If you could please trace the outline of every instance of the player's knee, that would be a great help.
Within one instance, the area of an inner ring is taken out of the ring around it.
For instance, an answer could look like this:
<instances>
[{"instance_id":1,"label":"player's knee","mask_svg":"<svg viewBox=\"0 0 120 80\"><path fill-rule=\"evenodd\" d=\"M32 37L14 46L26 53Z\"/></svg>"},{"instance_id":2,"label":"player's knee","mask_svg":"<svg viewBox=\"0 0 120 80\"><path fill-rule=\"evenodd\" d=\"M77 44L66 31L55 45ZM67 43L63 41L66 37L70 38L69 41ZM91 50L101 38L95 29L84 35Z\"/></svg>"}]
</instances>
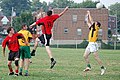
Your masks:
<instances>
[{"instance_id":1,"label":"player's knee","mask_svg":"<svg viewBox=\"0 0 120 80\"><path fill-rule=\"evenodd\" d=\"M8 62L8 67L11 66L10 62L9 64Z\"/></svg>"},{"instance_id":2,"label":"player's knee","mask_svg":"<svg viewBox=\"0 0 120 80\"><path fill-rule=\"evenodd\" d=\"M18 60L15 60L15 65L18 66L19 64L18 65Z\"/></svg>"}]
</instances>

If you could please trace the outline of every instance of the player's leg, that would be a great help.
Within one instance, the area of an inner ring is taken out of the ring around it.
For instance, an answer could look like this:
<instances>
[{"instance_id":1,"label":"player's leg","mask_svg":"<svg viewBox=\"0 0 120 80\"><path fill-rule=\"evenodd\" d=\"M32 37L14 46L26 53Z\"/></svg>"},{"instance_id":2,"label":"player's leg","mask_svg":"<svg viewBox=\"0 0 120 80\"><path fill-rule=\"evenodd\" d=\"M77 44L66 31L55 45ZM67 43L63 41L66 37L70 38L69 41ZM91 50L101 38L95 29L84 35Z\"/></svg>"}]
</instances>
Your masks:
<instances>
[{"instance_id":1,"label":"player's leg","mask_svg":"<svg viewBox=\"0 0 120 80\"><path fill-rule=\"evenodd\" d=\"M15 61L15 75L18 76L19 68L19 58L16 58Z\"/></svg>"},{"instance_id":2,"label":"player's leg","mask_svg":"<svg viewBox=\"0 0 120 80\"><path fill-rule=\"evenodd\" d=\"M25 76L28 76L28 72L29 64L29 59L27 58L24 59L25 61L24 60L25 64Z\"/></svg>"},{"instance_id":3,"label":"player's leg","mask_svg":"<svg viewBox=\"0 0 120 80\"><path fill-rule=\"evenodd\" d=\"M91 67L89 59L90 51L90 46L92 45L88 44L88 46L86 48L85 52L83 56L85 60L87 67L82 71L90 71L91 69Z\"/></svg>"},{"instance_id":4,"label":"player's leg","mask_svg":"<svg viewBox=\"0 0 120 80\"><path fill-rule=\"evenodd\" d=\"M14 75L13 69L12 68L12 64L11 66L12 62L13 61L8 61L8 62L9 74L7 75Z\"/></svg>"},{"instance_id":5,"label":"player's leg","mask_svg":"<svg viewBox=\"0 0 120 80\"><path fill-rule=\"evenodd\" d=\"M15 61L14 59L15 63L15 75L18 76L19 68L19 60L20 56L19 51L18 51L14 53L15 57Z\"/></svg>"},{"instance_id":6,"label":"player's leg","mask_svg":"<svg viewBox=\"0 0 120 80\"><path fill-rule=\"evenodd\" d=\"M97 51L95 52L94 53L94 57L98 63L101 67L101 74L102 76L105 72L105 68L106 69L103 65L101 59L100 59Z\"/></svg>"},{"instance_id":7,"label":"player's leg","mask_svg":"<svg viewBox=\"0 0 120 80\"><path fill-rule=\"evenodd\" d=\"M105 72L105 68L102 63L101 59L99 58L98 51L98 44L96 42L93 47L93 49L92 47L94 54L93 52L94 57L98 63L101 67L101 74L102 76Z\"/></svg>"},{"instance_id":8,"label":"player's leg","mask_svg":"<svg viewBox=\"0 0 120 80\"><path fill-rule=\"evenodd\" d=\"M31 56L35 56L35 54L38 44L38 40L40 39L36 38L35 41L34 47L31 53Z\"/></svg>"},{"instance_id":9,"label":"player's leg","mask_svg":"<svg viewBox=\"0 0 120 80\"><path fill-rule=\"evenodd\" d=\"M12 51L10 51L8 57L8 65L9 71L9 75L14 75L13 69L12 68L12 64L11 66L13 59L14 61L14 56Z\"/></svg>"},{"instance_id":10,"label":"player's leg","mask_svg":"<svg viewBox=\"0 0 120 80\"><path fill-rule=\"evenodd\" d=\"M30 62L29 64L29 61L30 57L31 59L30 48L29 46L25 46L24 49L25 54L24 58L25 66L25 76L28 76L28 71Z\"/></svg>"},{"instance_id":11,"label":"player's leg","mask_svg":"<svg viewBox=\"0 0 120 80\"><path fill-rule=\"evenodd\" d=\"M55 59L53 58L51 50L49 46L50 45L50 41L51 35L46 35L45 38L46 36L45 43L45 47L49 57L51 61L51 67L50 68L52 69L56 63Z\"/></svg>"},{"instance_id":12,"label":"player's leg","mask_svg":"<svg viewBox=\"0 0 120 80\"><path fill-rule=\"evenodd\" d=\"M19 75L23 76L22 75L22 74L24 63L24 59L20 59L20 63L19 64L20 70Z\"/></svg>"},{"instance_id":13,"label":"player's leg","mask_svg":"<svg viewBox=\"0 0 120 80\"><path fill-rule=\"evenodd\" d=\"M86 71L90 71L91 69L91 67L89 59L90 51L86 49L84 55L83 56L85 60L87 67L83 70Z\"/></svg>"},{"instance_id":14,"label":"player's leg","mask_svg":"<svg viewBox=\"0 0 120 80\"><path fill-rule=\"evenodd\" d=\"M22 74L24 63L24 51L22 45L20 48L20 60L19 67L20 67L19 71L19 75L23 76L22 75Z\"/></svg>"}]
</instances>

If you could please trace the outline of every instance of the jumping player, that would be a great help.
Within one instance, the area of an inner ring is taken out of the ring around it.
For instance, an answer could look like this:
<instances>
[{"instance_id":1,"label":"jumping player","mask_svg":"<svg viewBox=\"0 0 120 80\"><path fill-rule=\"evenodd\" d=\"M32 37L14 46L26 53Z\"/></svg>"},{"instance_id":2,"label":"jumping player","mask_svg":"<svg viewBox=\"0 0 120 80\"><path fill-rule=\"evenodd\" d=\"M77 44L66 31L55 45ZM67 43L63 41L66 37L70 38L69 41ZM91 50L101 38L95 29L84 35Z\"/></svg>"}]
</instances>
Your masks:
<instances>
[{"instance_id":1,"label":"jumping player","mask_svg":"<svg viewBox=\"0 0 120 80\"><path fill-rule=\"evenodd\" d=\"M56 62L53 57L52 54L52 53L49 46L50 44L50 39L52 35L52 34L51 30L56 19L57 19L65 13L68 9L68 7L67 7L62 11L64 12L60 12L62 13L56 15L52 15L52 11L51 10L47 12L47 16L44 17L35 22L31 25L29 26L32 27L36 25L43 25L42 30L42 34L39 38L39 40L42 41L40 42L44 44L47 52L51 60L51 67L50 68L52 69L56 63ZM35 53L36 49L37 48L33 49L32 53Z\"/></svg>"},{"instance_id":2,"label":"jumping player","mask_svg":"<svg viewBox=\"0 0 120 80\"><path fill-rule=\"evenodd\" d=\"M92 54L93 52L94 57L98 63L101 67L101 74L102 76L105 72L105 68L102 63L102 62L99 57L98 54L98 45L96 41L97 41L98 37L98 32L101 25L98 21L94 22L90 14L90 11L87 11L88 20L86 21L88 26L89 26L89 31L90 29L89 34L89 38L88 36L89 42L89 43L86 49L84 54L84 58L87 64L87 66L85 70L83 71L90 71L91 70L91 66L89 60L89 58L88 58L91 52Z\"/></svg>"}]
</instances>

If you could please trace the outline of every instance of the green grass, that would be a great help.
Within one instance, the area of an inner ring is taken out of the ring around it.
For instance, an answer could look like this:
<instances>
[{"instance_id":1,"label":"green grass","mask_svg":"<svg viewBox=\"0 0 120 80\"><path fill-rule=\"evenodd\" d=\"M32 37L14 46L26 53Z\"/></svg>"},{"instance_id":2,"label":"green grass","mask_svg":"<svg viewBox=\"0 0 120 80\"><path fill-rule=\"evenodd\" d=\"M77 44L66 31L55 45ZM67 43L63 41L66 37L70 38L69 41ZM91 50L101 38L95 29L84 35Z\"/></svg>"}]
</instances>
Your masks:
<instances>
[{"instance_id":1,"label":"green grass","mask_svg":"<svg viewBox=\"0 0 120 80\"><path fill-rule=\"evenodd\" d=\"M70 49L56 48L52 48L53 55L57 61L57 63L53 70L51 70L49 69L50 65L50 61L48 55L46 53L45 48L38 48L37 51L36 56L32 58L33 63L31 65L30 63L29 74L30 76L27 77L23 76L17 76L19 77L12 76L8 76L7 59L7 57L2 57L2 54L0 57L0 80L120 80L120 50L99 50L99 54L104 64L107 69L106 74L102 76L100 74L100 67L95 60L92 54L91 54L90 58L92 67L92 71L86 73L82 71L86 66L83 57L84 49Z\"/></svg>"}]
</instances>

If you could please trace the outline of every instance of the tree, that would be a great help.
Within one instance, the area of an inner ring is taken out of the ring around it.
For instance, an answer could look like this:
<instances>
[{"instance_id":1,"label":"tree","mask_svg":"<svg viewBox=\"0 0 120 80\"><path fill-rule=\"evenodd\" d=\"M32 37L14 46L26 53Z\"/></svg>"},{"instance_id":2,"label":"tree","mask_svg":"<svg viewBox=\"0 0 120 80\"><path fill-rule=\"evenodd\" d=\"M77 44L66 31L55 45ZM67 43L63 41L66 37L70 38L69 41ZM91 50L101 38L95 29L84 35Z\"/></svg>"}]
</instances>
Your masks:
<instances>
[{"instance_id":1,"label":"tree","mask_svg":"<svg viewBox=\"0 0 120 80\"><path fill-rule=\"evenodd\" d=\"M13 27L18 31L21 29L21 25L24 23L28 25L28 26L34 22L33 17L31 13L32 12L23 12L23 14L22 12L20 16L13 19Z\"/></svg>"},{"instance_id":2,"label":"tree","mask_svg":"<svg viewBox=\"0 0 120 80\"><path fill-rule=\"evenodd\" d=\"M116 15L117 13L117 26L118 30L117 28L119 35L120 33L120 3L116 3L110 6L109 7L109 11L110 15Z\"/></svg>"},{"instance_id":3,"label":"tree","mask_svg":"<svg viewBox=\"0 0 120 80\"><path fill-rule=\"evenodd\" d=\"M34 11L39 10L42 6L42 2L41 4L40 0L32 0L31 3L31 7L32 11Z\"/></svg>"},{"instance_id":4,"label":"tree","mask_svg":"<svg viewBox=\"0 0 120 80\"><path fill-rule=\"evenodd\" d=\"M29 10L30 10L31 5L30 7L30 1L28 0L1 0L0 6L3 10L3 13L7 16L11 16L11 11L13 6L14 8L14 9L17 15L18 15L22 12Z\"/></svg>"},{"instance_id":5,"label":"tree","mask_svg":"<svg viewBox=\"0 0 120 80\"><path fill-rule=\"evenodd\" d=\"M54 8L65 8L67 6L74 8L77 8L78 7L78 3L74 3L74 1L70 0L53 0L53 2L51 4L50 2L48 6L50 6Z\"/></svg>"},{"instance_id":6,"label":"tree","mask_svg":"<svg viewBox=\"0 0 120 80\"><path fill-rule=\"evenodd\" d=\"M96 4L100 1L95 1L95 2L91 0L86 0L81 3L80 4L80 8L96 8Z\"/></svg>"}]
</instances>

